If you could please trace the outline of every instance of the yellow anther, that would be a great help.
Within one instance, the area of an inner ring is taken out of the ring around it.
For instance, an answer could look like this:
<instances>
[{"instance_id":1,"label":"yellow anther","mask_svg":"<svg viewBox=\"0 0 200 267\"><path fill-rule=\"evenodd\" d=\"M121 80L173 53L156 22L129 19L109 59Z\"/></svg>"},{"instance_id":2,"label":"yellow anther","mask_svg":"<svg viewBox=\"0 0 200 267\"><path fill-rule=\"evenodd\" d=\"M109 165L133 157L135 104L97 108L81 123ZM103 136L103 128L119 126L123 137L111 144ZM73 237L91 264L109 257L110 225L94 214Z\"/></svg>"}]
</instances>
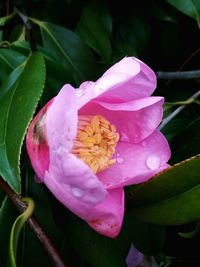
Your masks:
<instances>
[{"instance_id":1,"label":"yellow anther","mask_svg":"<svg viewBox=\"0 0 200 267\"><path fill-rule=\"evenodd\" d=\"M115 153L116 146L119 139L119 135L116 131L116 127L113 125L101 115L92 116L80 115L78 122L78 129L76 138L74 141L72 152L74 154L80 159L82 160L96 173L104 170L110 166L116 163L116 159L112 158Z\"/></svg>"}]
</instances>

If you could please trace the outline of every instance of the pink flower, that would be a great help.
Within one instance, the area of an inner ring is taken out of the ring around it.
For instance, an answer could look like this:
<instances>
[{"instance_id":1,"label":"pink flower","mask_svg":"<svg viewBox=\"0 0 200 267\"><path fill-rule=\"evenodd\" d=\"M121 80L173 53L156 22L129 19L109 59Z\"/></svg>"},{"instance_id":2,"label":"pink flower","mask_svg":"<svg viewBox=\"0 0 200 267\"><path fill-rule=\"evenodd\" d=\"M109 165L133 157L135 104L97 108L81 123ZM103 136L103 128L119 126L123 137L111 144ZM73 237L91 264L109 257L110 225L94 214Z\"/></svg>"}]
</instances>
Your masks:
<instances>
[{"instance_id":1,"label":"pink flower","mask_svg":"<svg viewBox=\"0 0 200 267\"><path fill-rule=\"evenodd\" d=\"M77 91L69 84L63 86L58 95L43 108L33 120L28 130L26 142L29 155L34 169L40 180L45 184L58 200L74 213L83 219L94 229L101 234L111 237L116 237L120 230L122 224L124 212L124 186L140 183L150 179L153 175L167 167L167 162L170 156L169 146L162 134L156 129L162 118L163 113L162 106L164 101L163 97L150 96L156 87L156 77L151 69L138 59L131 57L126 57L106 71L96 82L89 81L81 84Z\"/></svg>"}]
</instances>

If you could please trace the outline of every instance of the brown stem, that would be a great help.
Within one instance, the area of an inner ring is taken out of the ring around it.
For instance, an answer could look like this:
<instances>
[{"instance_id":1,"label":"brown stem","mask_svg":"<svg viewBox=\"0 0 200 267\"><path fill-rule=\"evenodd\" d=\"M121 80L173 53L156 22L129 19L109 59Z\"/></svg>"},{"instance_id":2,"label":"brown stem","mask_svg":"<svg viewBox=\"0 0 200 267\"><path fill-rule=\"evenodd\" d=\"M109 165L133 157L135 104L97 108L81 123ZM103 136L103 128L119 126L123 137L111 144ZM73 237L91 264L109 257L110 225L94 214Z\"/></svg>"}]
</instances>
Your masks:
<instances>
[{"instance_id":1,"label":"brown stem","mask_svg":"<svg viewBox=\"0 0 200 267\"><path fill-rule=\"evenodd\" d=\"M200 51L200 48L199 48L193 52L183 63L179 68L178 71L181 71L183 68L184 67L190 62L193 57L197 55Z\"/></svg>"},{"instance_id":2,"label":"brown stem","mask_svg":"<svg viewBox=\"0 0 200 267\"><path fill-rule=\"evenodd\" d=\"M191 71L185 71L169 72L164 72L160 71L156 72L156 75L158 79L182 79L180 80L185 79L199 79L200 77L200 70L195 70Z\"/></svg>"},{"instance_id":3,"label":"brown stem","mask_svg":"<svg viewBox=\"0 0 200 267\"><path fill-rule=\"evenodd\" d=\"M20 11L17 7L14 7L14 10L18 15L21 19L27 31L27 34L31 50L33 52L37 51L37 45L34 34L33 33L33 27L32 23L29 19L28 16L27 16Z\"/></svg>"},{"instance_id":4,"label":"brown stem","mask_svg":"<svg viewBox=\"0 0 200 267\"><path fill-rule=\"evenodd\" d=\"M49 239L44 231L37 221L32 215L28 221L27 221L30 227L35 233L37 237L46 251L51 260L55 267L67 267L61 258L57 250L54 246L51 240ZM8 184L0 177L0 187L3 189L10 199L21 213L26 209L26 204L22 201L20 196L14 192Z\"/></svg>"}]
</instances>

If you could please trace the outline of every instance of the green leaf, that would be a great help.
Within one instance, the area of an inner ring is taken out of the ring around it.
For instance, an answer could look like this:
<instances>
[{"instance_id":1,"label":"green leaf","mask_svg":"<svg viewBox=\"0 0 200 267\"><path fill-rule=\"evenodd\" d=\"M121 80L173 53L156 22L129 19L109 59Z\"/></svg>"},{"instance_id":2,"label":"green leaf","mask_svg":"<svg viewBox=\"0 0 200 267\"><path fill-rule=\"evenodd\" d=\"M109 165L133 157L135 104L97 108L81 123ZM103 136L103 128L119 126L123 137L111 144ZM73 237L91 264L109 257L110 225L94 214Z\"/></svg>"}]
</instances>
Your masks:
<instances>
[{"instance_id":1,"label":"green leaf","mask_svg":"<svg viewBox=\"0 0 200 267\"><path fill-rule=\"evenodd\" d=\"M28 56L30 54L31 50L30 51L30 46L29 42L22 39L22 40L20 39L18 39L9 44L9 48L20 53L26 55L24 56Z\"/></svg>"},{"instance_id":2,"label":"green leaf","mask_svg":"<svg viewBox=\"0 0 200 267\"><path fill-rule=\"evenodd\" d=\"M119 31L119 33L121 37L125 44L129 44L129 45L132 49L136 51L137 54L141 55L144 50L148 44L150 35L150 29L148 24L146 20L142 17L135 15L125 19L120 26Z\"/></svg>"},{"instance_id":3,"label":"green leaf","mask_svg":"<svg viewBox=\"0 0 200 267\"><path fill-rule=\"evenodd\" d=\"M19 216L18 216L13 225L11 231L10 235L9 250L9 262L8 266L11 267L17 267L16 262L16 257L18 241L20 233L23 227L26 222L30 217L32 214L34 210L34 201L30 198L24 198L23 200L26 204L27 202L27 207L25 211Z\"/></svg>"},{"instance_id":4,"label":"green leaf","mask_svg":"<svg viewBox=\"0 0 200 267\"><path fill-rule=\"evenodd\" d=\"M66 228L66 233L67 239L70 244L76 252L82 256L88 262L94 267L126 267L125 259L123 257L119 247L117 243L114 239L107 238L103 236L98 234L94 231L84 222L75 216L71 215L67 219L69 223Z\"/></svg>"},{"instance_id":5,"label":"green leaf","mask_svg":"<svg viewBox=\"0 0 200 267\"><path fill-rule=\"evenodd\" d=\"M2 49L1 47L0 52L0 57L2 61L3 61L12 69L16 68L18 66L24 62L26 58L24 55L18 52L8 49Z\"/></svg>"},{"instance_id":6,"label":"green leaf","mask_svg":"<svg viewBox=\"0 0 200 267\"><path fill-rule=\"evenodd\" d=\"M10 19L16 14L14 13L12 13L8 15L3 17L0 17L0 26L2 26Z\"/></svg>"},{"instance_id":7,"label":"green leaf","mask_svg":"<svg viewBox=\"0 0 200 267\"><path fill-rule=\"evenodd\" d=\"M49 56L45 49L45 48L42 47L38 45L37 47L44 57L46 66L46 71L49 78L54 79L58 81L63 84L68 83L72 83L73 81L72 77L67 73L65 68L60 63L56 58L56 60ZM20 52L26 54L24 55L28 55L30 51L30 48L28 42L23 40L19 40L14 42L10 45L11 49L13 49ZM57 90L52 97L59 92Z\"/></svg>"},{"instance_id":8,"label":"green leaf","mask_svg":"<svg viewBox=\"0 0 200 267\"><path fill-rule=\"evenodd\" d=\"M174 13L170 12L168 11L170 10L165 10L162 4L163 3L157 2L152 2L151 7L151 12L153 16L154 17L159 20L166 22L172 22L172 23L176 21L176 17Z\"/></svg>"},{"instance_id":9,"label":"green leaf","mask_svg":"<svg viewBox=\"0 0 200 267\"><path fill-rule=\"evenodd\" d=\"M38 25L41 30L43 42L45 49L46 53L53 57L57 62L65 67L66 71L73 79L77 84L93 76L96 66L92 53L89 49L75 33L63 27L42 21L39 21L35 19L31 20Z\"/></svg>"},{"instance_id":10,"label":"green leaf","mask_svg":"<svg viewBox=\"0 0 200 267\"><path fill-rule=\"evenodd\" d=\"M17 82L19 78L22 73L25 66L25 62L19 66L5 79L4 80L0 88L0 98L2 98L12 87Z\"/></svg>"},{"instance_id":11,"label":"green leaf","mask_svg":"<svg viewBox=\"0 0 200 267\"><path fill-rule=\"evenodd\" d=\"M120 41L116 41L115 43L115 47L113 53L114 54L113 61L116 62L122 59L125 55L130 56L136 56L137 58L137 53L134 47L130 45L125 41L124 42Z\"/></svg>"},{"instance_id":12,"label":"green leaf","mask_svg":"<svg viewBox=\"0 0 200 267\"><path fill-rule=\"evenodd\" d=\"M183 13L191 17L197 21L199 27L200 29L200 1L198 0L183 0L185 1L179 0L166 0L167 2L176 8Z\"/></svg>"},{"instance_id":13,"label":"green leaf","mask_svg":"<svg viewBox=\"0 0 200 267\"><path fill-rule=\"evenodd\" d=\"M200 208L199 204L200 198L200 155L189 159L177 164L170 168L162 172L145 184L135 187L131 193L133 194L132 201L134 207L133 211L136 217L142 220L153 224L166 225L178 225L188 223L196 220L200 218Z\"/></svg>"},{"instance_id":14,"label":"green leaf","mask_svg":"<svg viewBox=\"0 0 200 267\"><path fill-rule=\"evenodd\" d=\"M1 47L0 52L0 66L1 64L0 73L0 80L6 79L4 78L9 75L12 70L13 70L25 61L26 57L18 52L7 49L2 49Z\"/></svg>"},{"instance_id":15,"label":"green leaf","mask_svg":"<svg viewBox=\"0 0 200 267\"><path fill-rule=\"evenodd\" d=\"M138 206L155 203L159 201L167 199L176 196L177 194L181 194L190 189L194 187L200 183L199 171L200 165L199 167L200 157L198 154L197 156L191 158L176 164L169 168L155 175L152 179L145 183L132 187L131 192L132 196L131 197L131 202L133 206Z\"/></svg>"},{"instance_id":16,"label":"green leaf","mask_svg":"<svg viewBox=\"0 0 200 267\"><path fill-rule=\"evenodd\" d=\"M195 237L200 231L200 221L197 221L196 224L195 229L192 231L185 233L187 232L179 232L178 234L182 237L188 239Z\"/></svg>"},{"instance_id":17,"label":"green leaf","mask_svg":"<svg viewBox=\"0 0 200 267\"><path fill-rule=\"evenodd\" d=\"M28 60L20 77L0 99L0 115L1 113L0 122L0 174L8 183L12 188L14 190L19 193L21 189L19 164L21 148L27 127L32 117L35 110L43 89L45 81L45 67L43 57L38 53L34 53ZM0 91L5 89L0 88Z\"/></svg>"},{"instance_id":18,"label":"green leaf","mask_svg":"<svg viewBox=\"0 0 200 267\"><path fill-rule=\"evenodd\" d=\"M105 61L109 61L111 56L111 44L110 37L112 29L112 22L110 14L109 15L107 8L102 4L104 3L96 1L91 3L87 6L84 7L83 11L77 26L76 31L86 43L100 55Z\"/></svg>"}]
</instances>

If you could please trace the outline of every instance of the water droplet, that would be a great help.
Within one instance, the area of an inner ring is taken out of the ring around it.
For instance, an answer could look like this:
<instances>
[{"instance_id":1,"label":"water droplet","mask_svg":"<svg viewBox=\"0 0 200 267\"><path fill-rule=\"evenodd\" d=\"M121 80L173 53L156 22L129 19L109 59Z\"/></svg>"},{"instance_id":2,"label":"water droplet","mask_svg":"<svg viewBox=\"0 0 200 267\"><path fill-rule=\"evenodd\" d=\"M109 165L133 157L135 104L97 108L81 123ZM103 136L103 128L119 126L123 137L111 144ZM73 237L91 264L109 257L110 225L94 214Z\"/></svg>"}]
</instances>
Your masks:
<instances>
[{"instance_id":1,"label":"water droplet","mask_svg":"<svg viewBox=\"0 0 200 267\"><path fill-rule=\"evenodd\" d=\"M59 145L55 150L55 152L58 153L56 154L60 156L63 155L63 149L62 145Z\"/></svg>"},{"instance_id":2,"label":"water droplet","mask_svg":"<svg viewBox=\"0 0 200 267\"><path fill-rule=\"evenodd\" d=\"M84 95L84 91L80 89L77 89L76 93L77 97L80 97Z\"/></svg>"},{"instance_id":3,"label":"water droplet","mask_svg":"<svg viewBox=\"0 0 200 267\"><path fill-rule=\"evenodd\" d=\"M95 87L94 90L94 92L98 94L99 93L104 90L103 88L99 87Z\"/></svg>"},{"instance_id":4,"label":"water droplet","mask_svg":"<svg viewBox=\"0 0 200 267\"><path fill-rule=\"evenodd\" d=\"M146 141L142 141L142 143L141 143L144 148L146 145Z\"/></svg>"},{"instance_id":5,"label":"water droplet","mask_svg":"<svg viewBox=\"0 0 200 267\"><path fill-rule=\"evenodd\" d=\"M119 164L122 164L124 162L123 158L119 157L116 159Z\"/></svg>"},{"instance_id":6,"label":"water droplet","mask_svg":"<svg viewBox=\"0 0 200 267\"><path fill-rule=\"evenodd\" d=\"M79 188L74 187L70 190L72 190L72 194L75 196L73 197L80 198L82 197L84 193L83 190L82 190Z\"/></svg>"},{"instance_id":7,"label":"water droplet","mask_svg":"<svg viewBox=\"0 0 200 267\"><path fill-rule=\"evenodd\" d=\"M150 155L146 160L146 164L149 169L152 170L157 169L160 165L160 158L156 155Z\"/></svg>"},{"instance_id":8,"label":"water droplet","mask_svg":"<svg viewBox=\"0 0 200 267\"><path fill-rule=\"evenodd\" d=\"M139 138L138 134L135 134L133 140L134 143L138 143L139 139L138 136Z\"/></svg>"},{"instance_id":9,"label":"water droplet","mask_svg":"<svg viewBox=\"0 0 200 267\"><path fill-rule=\"evenodd\" d=\"M126 142L130 141L129 140L129 138L126 133L122 132L120 136L120 140Z\"/></svg>"}]
</instances>

